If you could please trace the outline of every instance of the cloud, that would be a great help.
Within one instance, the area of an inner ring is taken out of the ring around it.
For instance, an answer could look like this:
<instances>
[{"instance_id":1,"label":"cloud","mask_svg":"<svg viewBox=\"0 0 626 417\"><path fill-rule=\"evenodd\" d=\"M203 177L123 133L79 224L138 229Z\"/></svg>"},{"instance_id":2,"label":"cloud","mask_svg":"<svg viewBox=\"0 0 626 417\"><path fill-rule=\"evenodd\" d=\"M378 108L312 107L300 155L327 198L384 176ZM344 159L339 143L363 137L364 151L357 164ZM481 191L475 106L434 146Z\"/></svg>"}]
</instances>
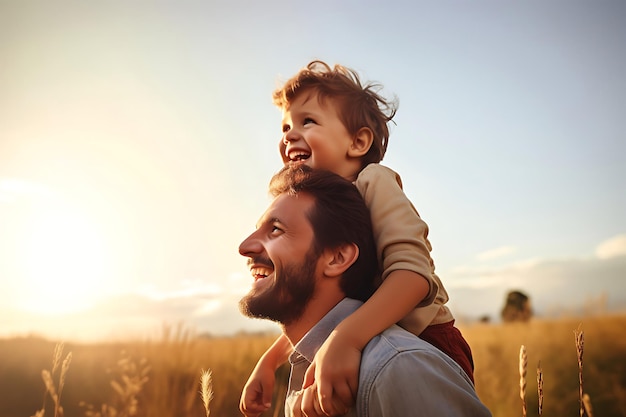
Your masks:
<instances>
[{"instance_id":1,"label":"cloud","mask_svg":"<svg viewBox=\"0 0 626 417\"><path fill-rule=\"evenodd\" d=\"M110 298L91 309L78 314L50 317L0 310L0 326L3 335L21 333L26 329L37 334L68 340L109 340L158 337L164 326L182 324L198 333L226 335L244 331L279 331L278 326L271 321L246 318L238 311L238 301L249 288L251 279L245 274L234 273L217 284L209 280L183 279L171 288L144 288L138 292ZM441 278L450 296L449 306L457 318L475 319L486 315L497 321L507 293L512 290L519 290L529 295L533 308L537 315L544 316L554 312L580 309L591 300L607 295L607 309L614 310L626 307L626 254L622 254L623 239L619 236L598 245L600 255L583 258L543 259L532 259L510 263L505 266L482 265L456 268Z\"/></svg>"},{"instance_id":2,"label":"cloud","mask_svg":"<svg viewBox=\"0 0 626 417\"><path fill-rule=\"evenodd\" d=\"M491 260L509 255L515 252L517 248L510 246L501 247L482 252L477 255L477 259L480 261L486 261Z\"/></svg>"},{"instance_id":3,"label":"cloud","mask_svg":"<svg viewBox=\"0 0 626 417\"><path fill-rule=\"evenodd\" d=\"M607 259L612 258L618 256L622 256L626 255L626 234L622 234L609 239L601 243L596 249L595 253L598 258L603 259Z\"/></svg>"},{"instance_id":4,"label":"cloud","mask_svg":"<svg viewBox=\"0 0 626 417\"><path fill-rule=\"evenodd\" d=\"M529 295L535 311L539 314L546 314L551 311L579 309L591 299L608 293L608 309L623 308L626 304L626 256L616 256L608 258L593 257L549 260L516 263L500 268L470 268L456 269L448 276L442 278L450 297L450 307L456 315L475 318L485 315L498 318L507 293L512 290L519 290Z\"/></svg>"},{"instance_id":5,"label":"cloud","mask_svg":"<svg viewBox=\"0 0 626 417\"><path fill-rule=\"evenodd\" d=\"M160 301L170 299L180 299L207 296L219 296L225 292L225 290L222 285L215 283L204 282L200 280L183 280L179 288L168 290L159 289L151 285L143 285L137 292L137 294L153 300Z\"/></svg>"},{"instance_id":6,"label":"cloud","mask_svg":"<svg viewBox=\"0 0 626 417\"><path fill-rule=\"evenodd\" d=\"M27 311L20 311L0 305L0 336L13 336L29 334L35 334L50 338L86 342L104 340L145 339L159 336L165 325L176 325L181 324L199 334L228 335L243 331L256 332L279 332L278 326L270 321L247 318L239 312L238 303L240 299L250 288L252 278L241 273L233 273L217 283L208 279L189 278L177 280L165 285L142 285L132 292L111 295L92 306L79 312L65 312L52 315Z\"/></svg>"},{"instance_id":7,"label":"cloud","mask_svg":"<svg viewBox=\"0 0 626 417\"><path fill-rule=\"evenodd\" d=\"M238 309L239 296L231 294L211 294L205 293L187 294L180 293L156 299L142 294L128 294L109 298L88 310L77 313L58 314L53 316L28 312L18 312L0 308L0 322L1 334L8 337L27 334L35 334L49 338L83 342L102 341L157 339L162 337L163 328L180 325L196 334L231 335L242 331L259 332L278 332L279 328L272 322L265 320L254 320L243 316Z\"/></svg>"}]
</instances>

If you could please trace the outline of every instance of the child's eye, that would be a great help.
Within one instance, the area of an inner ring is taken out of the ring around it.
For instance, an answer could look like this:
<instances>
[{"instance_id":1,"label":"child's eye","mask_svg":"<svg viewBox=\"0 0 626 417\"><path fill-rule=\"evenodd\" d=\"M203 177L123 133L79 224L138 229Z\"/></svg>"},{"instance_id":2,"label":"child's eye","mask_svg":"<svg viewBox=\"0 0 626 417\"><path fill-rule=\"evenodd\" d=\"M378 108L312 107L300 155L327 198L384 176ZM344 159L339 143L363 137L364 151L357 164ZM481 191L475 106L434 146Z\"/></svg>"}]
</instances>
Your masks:
<instances>
[{"instance_id":1,"label":"child's eye","mask_svg":"<svg viewBox=\"0 0 626 417\"><path fill-rule=\"evenodd\" d=\"M305 118L303 122L303 125L311 124L311 123L315 124L317 122L311 118Z\"/></svg>"},{"instance_id":2,"label":"child's eye","mask_svg":"<svg viewBox=\"0 0 626 417\"><path fill-rule=\"evenodd\" d=\"M282 131L283 133L287 133L290 129L290 126L287 124L286 124L282 126Z\"/></svg>"}]
</instances>

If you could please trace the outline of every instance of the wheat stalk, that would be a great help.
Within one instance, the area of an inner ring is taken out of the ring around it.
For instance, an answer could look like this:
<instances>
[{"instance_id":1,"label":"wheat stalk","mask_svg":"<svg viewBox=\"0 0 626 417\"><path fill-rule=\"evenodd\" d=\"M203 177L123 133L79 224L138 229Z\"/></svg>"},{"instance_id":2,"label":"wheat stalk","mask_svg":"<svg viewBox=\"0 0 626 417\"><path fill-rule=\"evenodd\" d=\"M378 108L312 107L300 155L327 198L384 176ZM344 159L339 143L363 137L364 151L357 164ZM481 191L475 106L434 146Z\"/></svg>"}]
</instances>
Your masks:
<instances>
[{"instance_id":1,"label":"wheat stalk","mask_svg":"<svg viewBox=\"0 0 626 417\"><path fill-rule=\"evenodd\" d=\"M519 366L520 382L519 380L520 388L520 392L519 394L522 401L522 413L523 417L527 417L526 396L526 383L527 361L527 357L525 345L521 345L519 357Z\"/></svg>"},{"instance_id":2,"label":"wheat stalk","mask_svg":"<svg viewBox=\"0 0 626 417\"><path fill-rule=\"evenodd\" d=\"M64 387L67 374L72 357L72 353L70 351L64 360L61 367L61 372L59 378L59 383L58 390L59 400Z\"/></svg>"},{"instance_id":3,"label":"wheat stalk","mask_svg":"<svg viewBox=\"0 0 626 417\"><path fill-rule=\"evenodd\" d=\"M580 326L579 329L574 331L576 348L577 352L579 381L579 413L580 417L583 417L585 414L585 410L583 398L584 397L583 382L583 376L582 372L583 368L584 339L584 332L580 330Z\"/></svg>"},{"instance_id":4,"label":"wheat stalk","mask_svg":"<svg viewBox=\"0 0 626 417\"><path fill-rule=\"evenodd\" d=\"M139 396L144 386L149 380L148 375L151 369L146 359L142 358L138 361L131 356L128 352L122 350L114 372L118 376L111 379L109 383L114 392L114 398L111 404L102 404L99 412L93 405L81 401L80 405L86 408L85 416L90 417L131 417L139 414Z\"/></svg>"},{"instance_id":5,"label":"wheat stalk","mask_svg":"<svg viewBox=\"0 0 626 417\"><path fill-rule=\"evenodd\" d=\"M54 375L56 371L61 364L61 361L62 353L64 349L64 342L60 342L55 345L54 353L53 354L52 367L51 374Z\"/></svg>"},{"instance_id":6,"label":"wheat stalk","mask_svg":"<svg viewBox=\"0 0 626 417\"><path fill-rule=\"evenodd\" d=\"M593 417L593 415L591 403L589 395L585 393L584 395L583 393L583 401L584 407L588 417Z\"/></svg>"},{"instance_id":7,"label":"wheat stalk","mask_svg":"<svg viewBox=\"0 0 626 417\"><path fill-rule=\"evenodd\" d=\"M44 382L46 390L46 391L50 396L55 404L55 407L58 402L58 394L57 394L55 385L51 374L50 371L44 369L43 371L42 369L42 378Z\"/></svg>"},{"instance_id":8,"label":"wheat stalk","mask_svg":"<svg viewBox=\"0 0 626 417\"><path fill-rule=\"evenodd\" d=\"M69 367L72 358L72 354L70 351L65 359L61 361L64 345L63 343L57 343L54 350L52 361L52 366L51 371L44 369L41 374L45 387L43 402L42 408L35 413L33 417L44 417L46 406L46 399L48 395L52 398L54 405L54 417L63 417L64 413L60 400ZM54 375L60 366L59 382L57 387L54 382Z\"/></svg>"},{"instance_id":9,"label":"wheat stalk","mask_svg":"<svg viewBox=\"0 0 626 417\"><path fill-rule=\"evenodd\" d=\"M541 361L539 361L537 369L538 399L538 415L540 416L542 415L543 403L543 373L541 365Z\"/></svg>"},{"instance_id":10,"label":"wheat stalk","mask_svg":"<svg viewBox=\"0 0 626 417\"><path fill-rule=\"evenodd\" d=\"M201 392L202 399L206 412L206 417L209 417L210 413L210 403L214 396L212 382L212 374L210 369L205 370L201 370L201 389L200 394Z\"/></svg>"}]
</instances>

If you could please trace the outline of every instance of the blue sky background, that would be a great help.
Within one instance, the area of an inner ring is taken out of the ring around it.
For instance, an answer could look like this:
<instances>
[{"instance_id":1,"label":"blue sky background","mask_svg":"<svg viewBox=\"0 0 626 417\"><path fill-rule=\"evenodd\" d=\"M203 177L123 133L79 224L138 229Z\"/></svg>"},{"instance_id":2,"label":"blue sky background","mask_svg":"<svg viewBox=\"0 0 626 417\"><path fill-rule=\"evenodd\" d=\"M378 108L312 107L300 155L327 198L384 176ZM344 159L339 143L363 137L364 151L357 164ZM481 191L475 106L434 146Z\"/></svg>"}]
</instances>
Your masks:
<instances>
[{"instance_id":1,"label":"blue sky background","mask_svg":"<svg viewBox=\"0 0 626 417\"><path fill-rule=\"evenodd\" d=\"M183 322L200 330L218 333L275 328L270 324L241 317L235 304L252 282L237 249L269 202L265 185L279 166L280 112L271 104L271 91L314 58L355 68L365 80L380 81L387 96L397 95L400 103L384 163L400 173L407 193L430 227L436 268L451 296L450 306L458 317L498 316L507 290L519 289L529 294L539 314L571 310L606 295L607 306L617 310L626 306L626 139L623 128L626 117L626 3L619 1L430 1L297 1L58 2L2 0L0 6L0 333L7 336L32 332L56 337L92 339L156 333L163 323Z\"/></svg>"}]
</instances>

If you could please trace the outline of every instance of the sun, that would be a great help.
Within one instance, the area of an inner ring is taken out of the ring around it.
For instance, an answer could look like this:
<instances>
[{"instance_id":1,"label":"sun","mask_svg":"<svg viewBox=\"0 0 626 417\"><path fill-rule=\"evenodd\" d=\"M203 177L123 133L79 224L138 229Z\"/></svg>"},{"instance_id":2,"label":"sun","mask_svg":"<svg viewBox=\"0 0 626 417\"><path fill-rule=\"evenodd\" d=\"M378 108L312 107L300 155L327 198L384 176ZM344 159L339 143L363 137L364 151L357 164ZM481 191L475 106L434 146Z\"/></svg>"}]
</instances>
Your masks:
<instances>
[{"instance_id":1,"label":"sun","mask_svg":"<svg viewBox=\"0 0 626 417\"><path fill-rule=\"evenodd\" d=\"M30 211L21 234L16 261L22 283L18 295L18 299L14 301L18 307L29 312L49 314L74 313L91 307L99 298L107 276L107 247L104 233L91 218L84 213L64 204L54 203Z\"/></svg>"}]
</instances>

